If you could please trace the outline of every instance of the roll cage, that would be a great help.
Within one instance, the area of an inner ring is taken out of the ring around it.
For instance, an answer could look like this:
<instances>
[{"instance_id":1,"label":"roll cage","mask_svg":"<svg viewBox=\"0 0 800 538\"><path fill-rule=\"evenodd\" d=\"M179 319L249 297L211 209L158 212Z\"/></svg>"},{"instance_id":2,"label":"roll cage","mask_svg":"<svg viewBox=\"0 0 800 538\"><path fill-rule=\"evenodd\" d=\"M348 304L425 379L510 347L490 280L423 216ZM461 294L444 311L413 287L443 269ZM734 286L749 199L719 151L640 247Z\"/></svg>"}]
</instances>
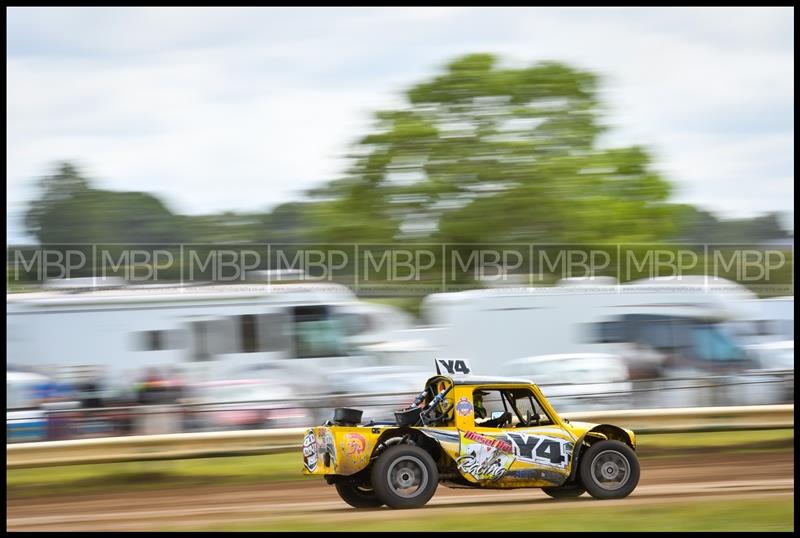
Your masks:
<instances>
[{"instance_id":1,"label":"roll cage","mask_svg":"<svg viewBox=\"0 0 800 538\"><path fill-rule=\"evenodd\" d=\"M530 386L520 382L505 387L490 381L484 382L466 383L462 381L456 382L448 376L440 375L431 378L427 381L423 392L418 397L423 409L427 409L433 402L438 401L434 407L427 414L425 410L421 414L421 425L444 425L453 419L453 407L448 408L443 405L447 397L452 391L456 384L470 386L470 398L474 403L474 393L478 390L499 392L504 411L516 416L518 421L517 427L529 427L542 425L543 418L547 420L550 425L559 423L548 412L547 408L538 398L536 393ZM523 413L517 404L521 400L529 400L530 408L533 412L529 415Z\"/></svg>"},{"instance_id":2,"label":"roll cage","mask_svg":"<svg viewBox=\"0 0 800 538\"><path fill-rule=\"evenodd\" d=\"M504 411L510 413L518 418L518 423L516 427L530 427L542 425L542 418L548 420L550 424L555 423L552 418L548 416L544 407L536 398L534 393L531 389L523 387L507 388L476 386L473 391L481 390L488 391L495 391L499 392ZM530 410L533 411L530 415L524 414L516 403L526 398L530 404ZM537 410L541 410L544 416L540 415Z\"/></svg>"}]
</instances>

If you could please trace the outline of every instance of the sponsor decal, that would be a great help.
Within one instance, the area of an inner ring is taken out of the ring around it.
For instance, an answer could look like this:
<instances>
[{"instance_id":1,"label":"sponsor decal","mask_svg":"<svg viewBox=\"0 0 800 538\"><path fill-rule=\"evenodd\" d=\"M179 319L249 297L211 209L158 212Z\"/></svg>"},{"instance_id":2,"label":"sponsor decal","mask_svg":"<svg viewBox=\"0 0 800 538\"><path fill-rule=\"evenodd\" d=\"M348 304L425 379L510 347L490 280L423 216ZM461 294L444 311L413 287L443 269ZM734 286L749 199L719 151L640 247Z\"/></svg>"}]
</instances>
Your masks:
<instances>
[{"instance_id":1,"label":"sponsor decal","mask_svg":"<svg viewBox=\"0 0 800 538\"><path fill-rule=\"evenodd\" d=\"M326 428L318 428L317 445L318 451L320 456L323 457L323 463L327 465L331 465L335 471L337 462L336 455L336 451L333 436L330 430ZM329 461L325 459L325 454L329 455Z\"/></svg>"},{"instance_id":2,"label":"sponsor decal","mask_svg":"<svg viewBox=\"0 0 800 538\"><path fill-rule=\"evenodd\" d=\"M539 481L545 481L554 484L561 484L565 480L565 476L557 473L557 472L544 469L535 469L527 468L525 469L517 469L509 471L506 475L507 478L512 478L520 480Z\"/></svg>"},{"instance_id":3,"label":"sponsor decal","mask_svg":"<svg viewBox=\"0 0 800 538\"><path fill-rule=\"evenodd\" d=\"M303 441L303 454L304 464L307 469L312 472L316 471L318 458L317 445L317 441L315 436L313 430L309 430L306 434Z\"/></svg>"},{"instance_id":4,"label":"sponsor decal","mask_svg":"<svg viewBox=\"0 0 800 538\"><path fill-rule=\"evenodd\" d=\"M356 433L347 433L345 436L345 453L351 456L359 456L366 450L366 440L363 435Z\"/></svg>"},{"instance_id":5,"label":"sponsor decal","mask_svg":"<svg viewBox=\"0 0 800 538\"><path fill-rule=\"evenodd\" d=\"M513 453L513 449L512 445L500 439L493 439L471 431L464 432L464 437L471 441L475 441L482 444L493 447L508 453Z\"/></svg>"},{"instance_id":6,"label":"sponsor decal","mask_svg":"<svg viewBox=\"0 0 800 538\"><path fill-rule=\"evenodd\" d=\"M456 461L458 470L466 475L472 476L475 480L498 480L503 477L515 458L510 451L502 451L493 440L472 432L460 432L460 454Z\"/></svg>"},{"instance_id":7,"label":"sponsor decal","mask_svg":"<svg viewBox=\"0 0 800 538\"><path fill-rule=\"evenodd\" d=\"M461 397L459 401L456 405L456 409L459 414L463 416L469 416L473 411L473 406L466 397Z\"/></svg>"}]
</instances>

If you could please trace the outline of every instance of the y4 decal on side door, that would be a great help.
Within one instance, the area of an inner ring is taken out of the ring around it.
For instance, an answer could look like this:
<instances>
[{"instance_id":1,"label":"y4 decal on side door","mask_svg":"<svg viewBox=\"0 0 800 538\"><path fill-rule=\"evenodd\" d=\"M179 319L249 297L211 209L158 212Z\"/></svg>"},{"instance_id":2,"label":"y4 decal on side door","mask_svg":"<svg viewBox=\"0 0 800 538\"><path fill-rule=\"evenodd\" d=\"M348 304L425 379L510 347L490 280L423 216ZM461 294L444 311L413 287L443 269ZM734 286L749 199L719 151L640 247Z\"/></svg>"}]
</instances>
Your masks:
<instances>
[{"instance_id":1,"label":"y4 decal on side door","mask_svg":"<svg viewBox=\"0 0 800 538\"><path fill-rule=\"evenodd\" d=\"M572 442L561 438L520 432L507 432L502 435L512 446L514 455L524 461L526 460L536 464L564 469L568 466L574 446Z\"/></svg>"}]
</instances>

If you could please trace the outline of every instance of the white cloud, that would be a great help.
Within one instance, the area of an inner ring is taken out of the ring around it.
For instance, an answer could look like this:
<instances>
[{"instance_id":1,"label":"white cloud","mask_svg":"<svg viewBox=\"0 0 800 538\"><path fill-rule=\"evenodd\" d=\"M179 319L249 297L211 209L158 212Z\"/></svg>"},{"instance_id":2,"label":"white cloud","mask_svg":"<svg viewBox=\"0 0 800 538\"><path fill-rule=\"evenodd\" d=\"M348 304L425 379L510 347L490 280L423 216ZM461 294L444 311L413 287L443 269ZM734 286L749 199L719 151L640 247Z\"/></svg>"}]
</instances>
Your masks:
<instances>
[{"instance_id":1,"label":"white cloud","mask_svg":"<svg viewBox=\"0 0 800 538\"><path fill-rule=\"evenodd\" d=\"M349 144L366 131L372 111L398 102L403 89L432 75L454 56L472 52L496 52L517 66L552 58L601 73L612 128L609 143L640 143L652 148L658 165L678 187L678 200L705 205L728 216L751 215L770 210L793 210L793 20L789 9L316 9L74 9L13 9L8 10L7 103L7 185L10 237L21 230L14 219L33 195L32 179L43 174L55 159L76 159L107 188L160 192L175 210L195 213L228 209L259 209L297 197L301 191L340 174L348 164L343 158Z\"/></svg>"}]
</instances>

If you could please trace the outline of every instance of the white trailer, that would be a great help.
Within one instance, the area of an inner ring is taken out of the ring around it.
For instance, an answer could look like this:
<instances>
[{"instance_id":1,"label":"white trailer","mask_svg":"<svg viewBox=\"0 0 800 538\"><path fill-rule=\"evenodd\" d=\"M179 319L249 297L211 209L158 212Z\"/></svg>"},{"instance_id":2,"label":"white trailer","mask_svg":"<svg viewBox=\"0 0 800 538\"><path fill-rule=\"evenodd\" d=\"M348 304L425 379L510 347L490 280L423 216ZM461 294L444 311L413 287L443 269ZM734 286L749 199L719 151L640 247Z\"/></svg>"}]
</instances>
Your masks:
<instances>
[{"instance_id":1,"label":"white trailer","mask_svg":"<svg viewBox=\"0 0 800 538\"><path fill-rule=\"evenodd\" d=\"M647 280L621 285L603 280L578 279L563 281L554 287L498 288L428 295L421 308L427 327L396 334L392 344L380 346L383 351L397 355L407 346L407 361L429 361L431 356L468 358L477 373L491 374L510 360L539 355L571 353L607 353L627 358L634 377L670 374L675 375L695 375L699 372L741 370L752 366L743 349L735 343L721 327L720 322L748 315L747 303L756 299L755 295L736 283L698 277L688 277L678 282L659 279Z\"/></svg>"},{"instance_id":2,"label":"white trailer","mask_svg":"<svg viewBox=\"0 0 800 538\"><path fill-rule=\"evenodd\" d=\"M178 371L186 380L200 382L215 379L241 377L275 365L303 392L312 391L324 384L325 373L331 370L379 365L376 359L358 350L354 344L379 341L384 331L410 325L403 313L389 307L362 303L345 287L332 284L279 284L175 287L142 286L77 292L51 291L7 295L7 366L57 374L68 369L95 369L106 380L119 385L129 384L142 376L150 366Z\"/></svg>"},{"instance_id":3,"label":"white trailer","mask_svg":"<svg viewBox=\"0 0 800 538\"><path fill-rule=\"evenodd\" d=\"M739 342L745 345L767 345L776 341L794 341L794 296L785 296L762 299L754 299L746 303L747 314L725 324Z\"/></svg>"}]
</instances>

